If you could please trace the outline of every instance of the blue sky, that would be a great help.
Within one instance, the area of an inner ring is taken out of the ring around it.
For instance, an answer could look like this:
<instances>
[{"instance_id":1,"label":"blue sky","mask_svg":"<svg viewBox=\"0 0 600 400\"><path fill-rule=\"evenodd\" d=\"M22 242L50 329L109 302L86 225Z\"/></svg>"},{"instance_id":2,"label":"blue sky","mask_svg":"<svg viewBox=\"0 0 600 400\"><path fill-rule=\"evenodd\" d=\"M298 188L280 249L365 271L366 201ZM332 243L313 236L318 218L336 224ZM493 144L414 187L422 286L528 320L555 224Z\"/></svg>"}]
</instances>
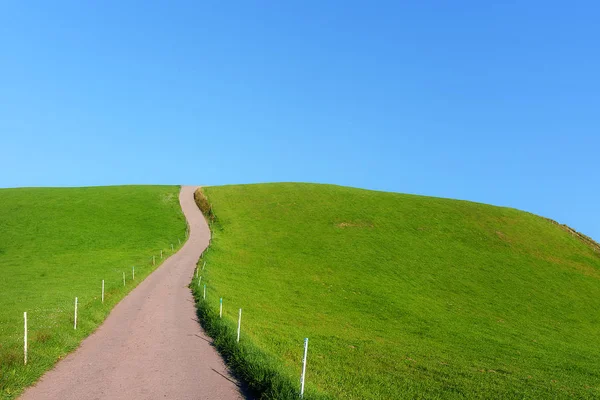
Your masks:
<instances>
[{"instance_id":1,"label":"blue sky","mask_svg":"<svg viewBox=\"0 0 600 400\"><path fill-rule=\"evenodd\" d=\"M552 217L600 240L600 215L597 211L600 134L600 53L598 49L600 6L592 2L493 2L471 1L441 2L326 1L162 2L26 2L9 0L0 4L0 187L181 183L213 185L273 181L310 181L471 200L518 208Z\"/></svg>"}]
</instances>

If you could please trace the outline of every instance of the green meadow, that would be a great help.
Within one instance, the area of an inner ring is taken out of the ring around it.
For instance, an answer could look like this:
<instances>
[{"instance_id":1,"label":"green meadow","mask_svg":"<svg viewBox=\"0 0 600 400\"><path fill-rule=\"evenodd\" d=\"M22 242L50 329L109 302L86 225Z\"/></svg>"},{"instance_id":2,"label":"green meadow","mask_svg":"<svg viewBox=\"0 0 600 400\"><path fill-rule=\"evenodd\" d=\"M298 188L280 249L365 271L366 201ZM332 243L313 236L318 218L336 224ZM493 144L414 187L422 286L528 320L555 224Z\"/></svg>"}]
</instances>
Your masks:
<instances>
[{"instance_id":1,"label":"green meadow","mask_svg":"<svg viewBox=\"0 0 600 400\"><path fill-rule=\"evenodd\" d=\"M11 399L36 380L59 359L71 351L105 319L112 307L138 283L153 270L152 255L157 256L156 265L160 263L160 249L167 255L171 254L171 243L177 251L179 240L184 241L186 226L178 201L179 188L172 186L124 186L116 187L0 189L0 313L0 398ZM23 312L28 312L29 340L28 364L23 366ZM79 304L78 330L73 329L74 299L77 295ZM101 280L105 280L105 303L101 303ZM123 271L126 275L126 287L123 286ZM133 265L136 279L132 281Z\"/></svg>"},{"instance_id":2,"label":"green meadow","mask_svg":"<svg viewBox=\"0 0 600 400\"><path fill-rule=\"evenodd\" d=\"M206 302L193 281L202 322L234 370L260 398L297 398L304 338L309 337L306 398L373 399L467 399L600 398L600 257L598 250L553 222L523 211L463 201L365 190L326 185L284 183L203 188L214 215L212 244L200 262L207 264L201 276L208 289ZM239 307L243 309L240 345L234 339ZM218 318L218 302L223 297L224 320Z\"/></svg>"}]
</instances>

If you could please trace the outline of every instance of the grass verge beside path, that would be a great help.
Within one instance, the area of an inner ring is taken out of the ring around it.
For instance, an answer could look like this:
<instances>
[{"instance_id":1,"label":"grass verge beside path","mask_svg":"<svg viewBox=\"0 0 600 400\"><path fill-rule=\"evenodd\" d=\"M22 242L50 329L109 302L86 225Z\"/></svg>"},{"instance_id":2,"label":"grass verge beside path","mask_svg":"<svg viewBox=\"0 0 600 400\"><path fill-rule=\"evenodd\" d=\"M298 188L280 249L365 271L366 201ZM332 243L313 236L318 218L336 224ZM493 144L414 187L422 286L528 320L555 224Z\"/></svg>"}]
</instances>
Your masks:
<instances>
[{"instance_id":1,"label":"grass verge beside path","mask_svg":"<svg viewBox=\"0 0 600 400\"><path fill-rule=\"evenodd\" d=\"M214 339L213 344L222 356L230 369L240 381L245 391L260 399L285 400L295 400L299 398L298 380L282 372L283 365L275 358L258 348L252 343L246 340L237 343L236 323L230 319L221 319L215 305L203 300L203 287L192 284L192 289L196 302L198 316L202 326L208 335ZM304 396L304 400L324 400L332 398L317 393L313 390L308 390Z\"/></svg>"},{"instance_id":2,"label":"grass verge beside path","mask_svg":"<svg viewBox=\"0 0 600 400\"><path fill-rule=\"evenodd\" d=\"M162 262L159 255L162 248L165 258L172 254L171 243L176 251L185 240L186 223L178 201L179 188L172 186L122 186L114 187L0 189L0 325L0 399L11 399L17 396L23 388L33 383L58 360L71 351L104 320L112 308L117 303L155 268L152 264L152 255L156 255L156 267ZM23 311L28 313L29 337L28 366L23 365ZM77 295L79 301L78 324L77 330L73 329L74 299ZM105 279L105 303L101 303L101 282ZM123 271L126 275L126 287L123 286ZM132 281L133 265L136 279Z\"/></svg>"},{"instance_id":3,"label":"grass verge beside path","mask_svg":"<svg viewBox=\"0 0 600 400\"><path fill-rule=\"evenodd\" d=\"M202 188L217 219L212 225L212 245L203 257L202 282L208 284L207 300L199 302L199 316L235 371L260 391L270 383L297 390L300 375L303 337L310 337L307 374L307 392L343 399L440 398L449 399L600 398L600 328L600 257L594 249L556 224L527 212L469 202L313 184L262 184ZM239 308L243 308L241 348L235 346L235 328ZM223 321L218 319L219 300L222 296L224 307ZM195 288L196 299L203 294Z\"/></svg>"},{"instance_id":4,"label":"grass verge beside path","mask_svg":"<svg viewBox=\"0 0 600 400\"><path fill-rule=\"evenodd\" d=\"M230 369L242 383L244 390L261 399L286 400L298 399L299 395L298 382L288 374L284 374L284 367L277 358L260 349L247 340L237 341L237 325L229 318L221 319L219 313L205 297L205 287L210 278L209 270L203 268L212 247L208 247L203 253L198 262L198 274L190 286L196 302L197 312L200 323L208 335L214 339L213 344L222 356ZM208 200L201 190L197 190L194 195L196 203L205 216L209 224L212 238L221 227ZM309 389L304 395L304 400L325 400L331 398ZM210 297L214 291L209 289Z\"/></svg>"}]
</instances>

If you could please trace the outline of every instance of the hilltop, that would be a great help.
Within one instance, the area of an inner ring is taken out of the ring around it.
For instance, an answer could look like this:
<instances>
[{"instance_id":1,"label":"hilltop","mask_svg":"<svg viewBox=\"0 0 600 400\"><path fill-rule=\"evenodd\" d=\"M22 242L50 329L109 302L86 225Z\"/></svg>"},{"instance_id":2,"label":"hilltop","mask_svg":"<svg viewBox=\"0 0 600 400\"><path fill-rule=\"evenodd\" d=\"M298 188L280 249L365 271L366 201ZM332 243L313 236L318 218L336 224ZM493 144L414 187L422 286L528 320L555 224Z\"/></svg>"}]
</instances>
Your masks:
<instances>
[{"instance_id":1,"label":"hilltop","mask_svg":"<svg viewBox=\"0 0 600 400\"><path fill-rule=\"evenodd\" d=\"M435 398L592 398L600 396L599 351L600 329L600 257L594 245L553 222L527 212L471 202L315 184L283 183L206 187L198 197L211 206L213 241L202 262L207 262L203 280L208 286L206 307L200 300L200 313L218 308L218 298L224 298L225 322L235 325L238 307L244 309L242 342L250 344L256 357L237 364L252 385L252 380L262 380L254 386L267 393L264 382L270 379L251 374L258 359L276 366L277 376L296 389L300 372L303 337L310 337L307 383L308 395L350 399Z\"/></svg>"}]
</instances>

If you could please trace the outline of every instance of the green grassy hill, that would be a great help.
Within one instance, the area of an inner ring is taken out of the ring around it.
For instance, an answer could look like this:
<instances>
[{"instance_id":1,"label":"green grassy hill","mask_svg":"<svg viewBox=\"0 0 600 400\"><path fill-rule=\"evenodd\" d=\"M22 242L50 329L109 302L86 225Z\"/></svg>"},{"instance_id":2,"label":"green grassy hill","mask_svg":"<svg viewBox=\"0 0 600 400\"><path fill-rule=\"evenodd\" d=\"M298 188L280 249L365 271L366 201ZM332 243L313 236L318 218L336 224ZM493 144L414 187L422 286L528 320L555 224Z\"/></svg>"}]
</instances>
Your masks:
<instances>
[{"instance_id":1,"label":"green grassy hill","mask_svg":"<svg viewBox=\"0 0 600 400\"><path fill-rule=\"evenodd\" d=\"M12 398L25 386L31 384L60 357L76 347L82 339L95 329L116 303L153 269L151 259L163 249L169 254L171 242L178 248L178 239L184 240L186 224L178 202L179 188L171 186L125 186L121 187L107 187L56 189L0 189L0 398ZM23 367L23 311L28 311L29 339L29 363ZM75 295L79 298L78 331L73 330L73 308ZM106 299L103 305L100 300L102 278L105 282ZM136 281L131 281L131 267L135 265ZM123 287L122 272L126 273L126 287Z\"/></svg>"},{"instance_id":2,"label":"green grassy hill","mask_svg":"<svg viewBox=\"0 0 600 400\"><path fill-rule=\"evenodd\" d=\"M226 354L249 381L280 378L297 389L300 372L303 337L310 337L307 377L308 396L350 399L443 398L599 398L600 390L600 254L577 237L546 219L522 211L463 201L370 191L336 186L286 183L203 188L217 220L213 227L212 245L205 255L206 267L202 282L208 284L207 302L199 302L200 314L207 318L218 308L218 298L223 296L225 325L234 326L238 308L243 308L242 345L252 350L244 354ZM270 362L279 372L278 377L262 377L258 363ZM213 335L231 334L232 329L219 331L214 319L205 323ZM217 346L225 352L223 344L231 339L217 337Z\"/></svg>"}]
</instances>

